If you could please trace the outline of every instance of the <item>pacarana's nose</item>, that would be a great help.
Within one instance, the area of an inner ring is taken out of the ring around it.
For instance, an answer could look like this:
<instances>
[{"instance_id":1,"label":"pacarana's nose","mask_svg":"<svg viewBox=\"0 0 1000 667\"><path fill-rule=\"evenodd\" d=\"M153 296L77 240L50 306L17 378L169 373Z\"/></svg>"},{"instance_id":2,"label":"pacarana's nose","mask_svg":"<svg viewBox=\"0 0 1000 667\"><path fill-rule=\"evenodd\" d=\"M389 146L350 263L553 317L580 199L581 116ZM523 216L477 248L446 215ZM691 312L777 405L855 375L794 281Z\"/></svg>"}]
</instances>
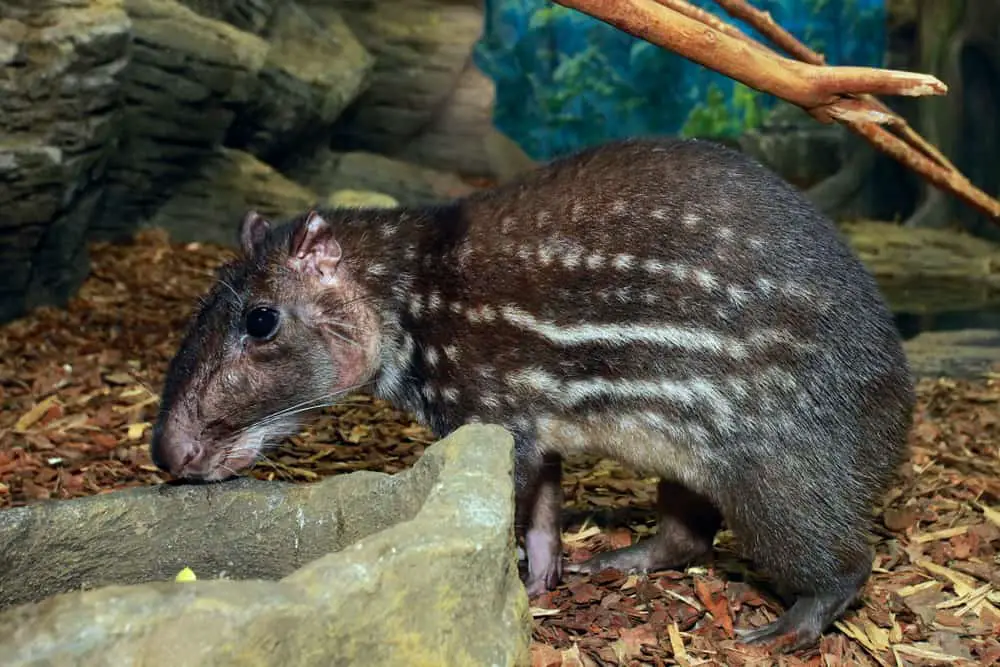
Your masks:
<instances>
[{"instance_id":1,"label":"pacarana's nose","mask_svg":"<svg viewBox=\"0 0 1000 667\"><path fill-rule=\"evenodd\" d=\"M167 427L154 430L150 448L150 454L154 464L162 470L176 477L183 477L188 476L192 470L197 470L205 455L205 448L194 439L178 435L171 427Z\"/></svg>"}]
</instances>

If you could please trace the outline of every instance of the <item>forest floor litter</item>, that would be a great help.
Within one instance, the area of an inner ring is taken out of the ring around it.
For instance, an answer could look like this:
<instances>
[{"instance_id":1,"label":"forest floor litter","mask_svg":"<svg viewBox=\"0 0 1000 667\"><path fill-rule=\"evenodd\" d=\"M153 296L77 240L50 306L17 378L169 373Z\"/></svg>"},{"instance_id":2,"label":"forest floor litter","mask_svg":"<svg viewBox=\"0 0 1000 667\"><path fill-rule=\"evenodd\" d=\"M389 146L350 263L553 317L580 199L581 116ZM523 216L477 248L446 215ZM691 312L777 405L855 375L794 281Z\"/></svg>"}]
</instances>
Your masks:
<instances>
[{"instance_id":1,"label":"forest floor litter","mask_svg":"<svg viewBox=\"0 0 1000 667\"><path fill-rule=\"evenodd\" d=\"M738 546L729 532L721 533L712 557L687 569L639 576L608 571L592 577L568 574L560 588L530 601L534 624L532 656L534 666L647 665L1000 665L1000 374L975 380L921 380L910 458L877 516L877 560L862 603L849 611L815 648L779 658L763 648L738 645L734 629L761 625L776 618L781 609L748 562L736 556ZM0 509L48 499L66 499L166 481L149 459L148 444L164 371L186 327L190 310L211 282L213 270L230 252L196 244L171 244L162 231L146 230L130 245L94 244L91 276L66 309L43 308L0 329ZM303 482L360 469L396 473L412 465L434 438L406 413L365 395L355 395L276 449L249 473L259 478ZM564 533L566 558L576 562L599 550L627 545L654 529L655 480L640 479L608 461L567 461L564 485L570 519Z\"/></svg>"}]
</instances>

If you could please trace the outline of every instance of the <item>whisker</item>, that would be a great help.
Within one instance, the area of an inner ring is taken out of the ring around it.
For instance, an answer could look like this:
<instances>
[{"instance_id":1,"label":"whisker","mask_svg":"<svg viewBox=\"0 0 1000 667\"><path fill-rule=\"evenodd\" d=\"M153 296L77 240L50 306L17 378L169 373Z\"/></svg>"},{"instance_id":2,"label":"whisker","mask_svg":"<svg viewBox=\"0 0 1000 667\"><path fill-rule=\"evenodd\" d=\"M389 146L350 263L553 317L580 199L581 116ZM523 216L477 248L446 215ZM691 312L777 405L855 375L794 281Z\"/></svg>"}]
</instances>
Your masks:
<instances>
[{"instance_id":1,"label":"whisker","mask_svg":"<svg viewBox=\"0 0 1000 667\"><path fill-rule=\"evenodd\" d=\"M219 282L230 290L236 299L241 308L244 304L242 296L225 280L220 277L218 280Z\"/></svg>"},{"instance_id":2,"label":"whisker","mask_svg":"<svg viewBox=\"0 0 1000 667\"><path fill-rule=\"evenodd\" d=\"M333 336L349 344L359 347L361 347L361 344L354 340L348 337L333 331L330 327L326 327L327 332Z\"/></svg>"},{"instance_id":3,"label":"whisker","mask_svg":"<svg viewBox=\"0 0 1000 667\"><path fill-rule=\"evenodd\" d=\"M219 468L221 468L229 473L234 476L237 476L238 474L234 469L228 466L222 461L226 460L224 459L217 464Z\"/></svg>"},{"instance_id":4,"label":"whisker","mask_svg":"<svg viewBox=\"0 0 1000 667\"><path fill-rule=\"evenodd\" d=\"M371 381L349 386L335 392L302 402L266 416L249 426L243 430L248 430L265 426L281 418L292 416L310 410L325 407L331 407L339 403L339 397L354 391L368 385Z\"/></svg>"},{"instance_id":5,"label":"whisker","mask_svg":"<svg viewBox=\"0 0 1000 667\"><path fill-rule=\"evenodd\" d=\"M266 416L246 427L243 431L254 429L261 428L273 423L283 418L311 410L326 407L329 403L332 397L324 396L324 397L307 401Z\"/></svg>"},{"instance_id":6,"label":"whisker","mask_svg":"<svg viewBox=\"0 0 1000 667\"><path fill-rule=\"evenodd\" d=\"M357 331L365 331L366 328L355 325L350 324L346 322L339 320L332 320L332 319L327 322L328 325L334 325L344 329L347 329Z\"/></svg>"}]
</instances>

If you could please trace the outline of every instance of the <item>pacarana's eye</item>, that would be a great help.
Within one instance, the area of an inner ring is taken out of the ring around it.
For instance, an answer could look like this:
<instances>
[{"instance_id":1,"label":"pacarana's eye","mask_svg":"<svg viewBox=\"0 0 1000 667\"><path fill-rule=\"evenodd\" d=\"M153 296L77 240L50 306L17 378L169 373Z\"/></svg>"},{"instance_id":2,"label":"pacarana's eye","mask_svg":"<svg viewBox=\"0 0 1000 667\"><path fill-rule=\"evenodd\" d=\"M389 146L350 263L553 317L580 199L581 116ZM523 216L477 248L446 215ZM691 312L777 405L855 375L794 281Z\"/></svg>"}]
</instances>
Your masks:
<instances>
[{"instance_id":1,"label":"pacarana's eye","mask_svg":"<svg viewBox=\"0 0 1000 667\"><path fill-rule=\"evenodd\" d=\"M268 340L274 336L278 328L280 319L280 314L276 309L268 307L255 307L246 314L245 321L245 329L248 335L252 338L260 341L264 341Z\"/></svg>"}]
</instances>

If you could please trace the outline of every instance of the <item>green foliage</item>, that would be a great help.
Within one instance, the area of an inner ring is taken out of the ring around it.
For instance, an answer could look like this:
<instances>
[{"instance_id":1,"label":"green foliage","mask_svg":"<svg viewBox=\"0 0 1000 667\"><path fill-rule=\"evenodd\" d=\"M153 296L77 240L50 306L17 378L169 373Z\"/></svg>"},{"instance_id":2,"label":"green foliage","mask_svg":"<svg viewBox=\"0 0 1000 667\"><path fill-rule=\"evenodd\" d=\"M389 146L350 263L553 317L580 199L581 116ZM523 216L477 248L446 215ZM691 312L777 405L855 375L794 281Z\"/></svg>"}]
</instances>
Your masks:
<instances>
[{"instance_id":1,"label":"green foliage","mask_svg":"<svg viewBox=\"0 0 1000 667\"><path fill-rule=\"evenodd\" d=\"M742 84L735 83L732 92L730 104L726 103L726 94L714 83L710 83L707 89L704 101L697 104L689 113L679 133L685 137L730 138L737 137L744 132L760 125L764 111L761 104L761 93Z\"/></svg>"},{"instance_id":2,"label":"green foliage","mask_svg":"<svg viewBox=\"0 0 1000 667\"><path fill-rule=\"evenodd\" d=\"M775 101L772 96L760 93L652 44L630 36L587 15L546 0L487 0L484 37L476 51L476 63L498 85L494 122L535 159L544 159L617 137L656 134L734 138L759 125ZM755 8L771 13L775 20L828 58L832 64L879 65L884 53L884 0L752 0ZM713 0L692 0L698 7L721 14Z\"/></svg>"}]
</instances>

